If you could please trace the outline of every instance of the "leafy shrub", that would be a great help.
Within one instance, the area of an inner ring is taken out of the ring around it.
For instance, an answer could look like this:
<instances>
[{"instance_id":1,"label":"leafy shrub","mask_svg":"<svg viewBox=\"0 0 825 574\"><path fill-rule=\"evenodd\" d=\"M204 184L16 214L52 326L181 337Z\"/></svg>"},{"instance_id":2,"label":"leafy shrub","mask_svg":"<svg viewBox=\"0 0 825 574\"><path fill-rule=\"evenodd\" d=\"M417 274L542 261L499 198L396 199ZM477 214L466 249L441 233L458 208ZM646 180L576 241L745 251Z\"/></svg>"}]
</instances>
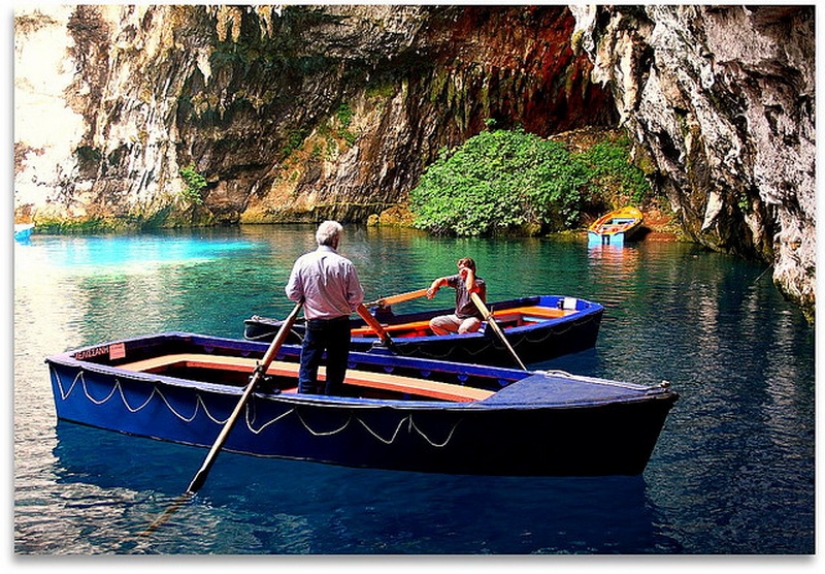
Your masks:
<instances>
[{"instance_id":1,"label":"leafy shrub","mask_svg":"<svg viewBox=\"0 0 825 574\"><path fill-rule=\"evenodd\" d=\"M338 120L344 129L348 128L352 121L353 111L347 103L342 103L336 111L336 116Z\"/></svg>"},{"instance_id":2,"label":"leafy shrub","mask_svg":"<svg viewBox=\"0 0 825 574\"><path fill-rule=\"evenodd\" d=\"M454 151L441 150L438 158L424 173L418 186L411 191L411 209L416 215L415 226L439 234L453 234L461 236L493 235L537 223L555 231L578 222L582 187L587 180L586 170L580 162L572 161L570 155L561 144L546 140L518 129L513 131L499 130L482 132Z\"/></svg>"},{"instance_id":3,"label":"leafy shrub","mask_svg":"<svg viewBox=\"0 0 825 574\"><path fill-rule=\"evenodd\" d=\"M182 193L189 201L197 205L201 205L203 201L201 194L202 189L207 186L206 179L196 171L194 165L190 165L181 169L180 174L186 185Z\"/></svg>"},{"instance_id":4,"label":"leafy shrub","mask_svg":"<svg viewBox=\"0 0 825 574\"><path fill-rule=\"evenodd\" d=\"M630 194L638 203L649 190L649 185L642 172L628 161L629 143L626 138L614 141L606 140L579 154L571 154L563 145L517 129L512 131L502 130L484 131L453 150L441 150L438 158L423 174L418 186L410 192L410 206L416 217L413 225L436 234L464 236L494 235L531 228L551 232L578 227L582 210L586 194L596 195L617 192Z\"/></svg>"},{"instance_id":5,"label":"leafy shrub","mask_svg":"<svg viewBox=\"0 0 825 574\"><path fill-rule=\"evenodd\" d=\"M588 150L579 155L580 160L584 162L590 174L589 183L592 193L597 195L612 192L618 195L628 196L632 202L637 204L641 203L650 192L650 185L643 172L629 161L630 142L625 136L614 140L607 139L594 145Z\"/></svg>"}]
</instances>

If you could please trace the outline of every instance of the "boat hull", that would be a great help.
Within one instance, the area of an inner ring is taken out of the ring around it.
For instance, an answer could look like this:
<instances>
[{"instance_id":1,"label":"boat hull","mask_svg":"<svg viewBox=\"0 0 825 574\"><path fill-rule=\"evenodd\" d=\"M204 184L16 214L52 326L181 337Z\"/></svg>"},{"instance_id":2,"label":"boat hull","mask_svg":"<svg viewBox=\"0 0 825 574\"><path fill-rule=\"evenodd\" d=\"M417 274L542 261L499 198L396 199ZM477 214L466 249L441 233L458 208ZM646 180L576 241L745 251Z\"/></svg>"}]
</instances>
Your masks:
<instances>
[{"instance_id":1,"label":"boat hull","mask_svg":"<svg viewBox=\"0 0 825 574\"><path fill-rule=\"evenodd\" d=\"M29 241L32 234L34 228L34 224L14 224L14 240L21 242L25 242Z\"/></svg>"},{"instance_id":2,"label":"boat hull","mask_svg":"<svg viewBox=\"0 0 825 574\"><path fill-rule=\"evenodd\" d=\"M597 303L563 296L536 296L494 303L489 305L496 317L507 316L507 310L535 306L552 309L567 306L567 315L539 321L531 321L519 326L503 325L507 340L523 363L538 363L593 348L596 343L604 310L603 306ZM514 357L491 328L461 335L437 336L432 335L396 337L391 329L395 352L402 356L501 366L515 366ZM244 336L247 340L270 342L281 326L281 321L259 317L246 319L244 326ZM376 317L384 326L393 326L428 322L432 317L453 312L452 308L402 315L377 312ZM353 318L350 323L354 331L351 341L351 351L389 353L388 349L380 343L375 335L363 336L357 333L364 325L363 320ZM305 328L299 321L293 328L287 340L289 344L300 344Z\"/></svg>"},{"instance_id":3,"label":"boat hull","mask_svg":"<svg viewBox=\"0 0 825 574\"><path fill-rule=\"evenodd\" d=\"M487 399L459 402L410 398L384 399L355 396L337 397L256 391L226 441L225 450L257 456L285 458L356 467L436 473L526 476L572 476L635 475L642 473L652 453L668 413L678 396L665 386L651 387L575 376L564 373L543 373L353 353L353 369L412 374L416 371L444 381L467 382L492 388ZM147 357L148 349L242 355L250 357L263 356L266 344L173 333L98 346L47 358L58 419L134 435L202 447L211 447L244 391L242 386L190 380L155 372L137 372L100 360L113 345L124 343L127 357ZM298 348L287 348L282 360L297 360Z\"/></svg>"},{"instance_id":4,"label":"boat hull","mask_svg":"<svg viewBox=\"0 0 825 574\"><path fill-rule=\"evenodd\" d=\"M588 229L588 247L607 245L622 247L626 240L634 236L641 228L643 221L643 213L635 207L626 207L609 213L596 220Z\"/></svg>"}]
</instances>

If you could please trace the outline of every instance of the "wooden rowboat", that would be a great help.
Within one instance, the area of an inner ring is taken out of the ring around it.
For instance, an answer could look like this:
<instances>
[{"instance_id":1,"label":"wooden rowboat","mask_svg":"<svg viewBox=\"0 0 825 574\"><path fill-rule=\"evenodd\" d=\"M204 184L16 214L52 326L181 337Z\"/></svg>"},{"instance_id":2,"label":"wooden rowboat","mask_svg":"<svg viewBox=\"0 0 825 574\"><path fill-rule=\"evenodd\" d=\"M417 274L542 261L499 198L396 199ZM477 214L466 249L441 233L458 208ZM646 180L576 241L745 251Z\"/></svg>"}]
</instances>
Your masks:
<instances>
[{"instance_id":1,"label":"wooden rowboat","mask_svg":"<svg viewBox=\"0 0 825 574\"><path fill-rule=\"evenodd\" d=\"M604 309L600 304L572 297L545 295L510 300L489 304L495 321L502 329L508 341L523 362L534 363L585 350L595 346ZM484 321L478 332L459 335L435 336L429 328L429 320L435 316L452 313L453 308L407 314L395 315L390 307L374 307L375 317L394 342L394 351L397 355L501 366L515 365L512 354ZM353 317L351 321L352 334L351 347L352 351L386 353L391 352L380 341L375 329L359 318ZM247 340L270 342L282 324L280 320L256 316L245 320L244 336ZM305 331L303 320L298 320L286 341L290 344L299 344Z\"/></svg>"},{"instance_id":2,"label":"wooden rowboat","mask_svg":"<svg viewBox=\"0 0 825 574\"><path fill-rule=\"evenodd\" d=\"M625 240L629 238L640 229L643 219L643 213L635 207L627 206L607 214L595 221L588 229L588 246L606 245L623 246Z\"/></svg>"},{"instance_id":3,"label":"wooden rowboat","mask_svg":"<svg viewBox=\"0 0 825 574\"><path fill-rule=\"evenodd\" d=\"M311 461L357 467L456 474L546 476L638 475L644 471L677 394L665 383L652 386L553 372L523 370L353 352L345 384L348 396L326 396L296 393L300 347L284 345L270 364L265 382L255 387L228 436L223 449L244 454ZM58 419L128 434L201 447L212 446L269 346L262 343L175 332L108 342L47 357Z\"/></svg>"},{"instance_id":4,"label":"wooden rowboat","mask_svg":"<svg viewBox=\"0 0 825 574\"><path fill-rule=\"evenodd\" d=\"M14 224L14 240L21 242L25 242L29 240L31 236L35 226L34 224Z\"/></svg>"}]
</instances>

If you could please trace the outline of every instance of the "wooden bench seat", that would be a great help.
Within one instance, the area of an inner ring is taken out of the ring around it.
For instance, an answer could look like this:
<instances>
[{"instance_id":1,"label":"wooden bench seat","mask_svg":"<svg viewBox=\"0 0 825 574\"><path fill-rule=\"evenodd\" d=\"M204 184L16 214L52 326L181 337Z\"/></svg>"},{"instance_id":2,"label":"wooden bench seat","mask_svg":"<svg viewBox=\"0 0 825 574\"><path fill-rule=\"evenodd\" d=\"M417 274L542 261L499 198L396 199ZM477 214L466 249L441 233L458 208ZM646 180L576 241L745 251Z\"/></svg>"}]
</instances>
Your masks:
<instances>
[{"instance_id":1,"label":"wooden bench seat","mask_svg":"<svg viewBox=\"0 0 825 574\"><path fill-rule=\"evenodd\" d=\"M471 402L485 399L494 394L492 391L452 384L384 373L378 373L349 369L345 379L345 384L372 388L456 402ZM118 368L141 372L158 372L171 367L181 367L215 369L252 373L258 364L258 360L253 358L218 356L199 354L174 354L118 365ZM266 374L297 379L299 364L280 361L272 361ZM319 368L319 379L325 380L325 367Z\"/></svg>"},{"instance_id":2,"label":"wooden bench seat","mask_svg":"<svg viewBox=\"0 0 825 574\"><path fill-rule=\"evenodd\" d=\"M528 317L553 318L557 318L569 315L577 311L565 310L551 307L535 306L526 306L493 311L494 318L503 320L505 317L516 314Z\"/></svg>"},{"instance_id":3,"label":"wooden bench seat","mask_svg":"<svg viewBox=\"0 0 825 574\"><path fill-rule=\"evenodd\" d=\"M421 321L405 323L394 325L381 324L385 331L390 333L405 332L409 331L413 332L418 336L426 336L429 332L429 320ZM375 330L368 326L352 329L351 334L356 337L360 336L375 335Z\"/></svg>"}]
</instances>

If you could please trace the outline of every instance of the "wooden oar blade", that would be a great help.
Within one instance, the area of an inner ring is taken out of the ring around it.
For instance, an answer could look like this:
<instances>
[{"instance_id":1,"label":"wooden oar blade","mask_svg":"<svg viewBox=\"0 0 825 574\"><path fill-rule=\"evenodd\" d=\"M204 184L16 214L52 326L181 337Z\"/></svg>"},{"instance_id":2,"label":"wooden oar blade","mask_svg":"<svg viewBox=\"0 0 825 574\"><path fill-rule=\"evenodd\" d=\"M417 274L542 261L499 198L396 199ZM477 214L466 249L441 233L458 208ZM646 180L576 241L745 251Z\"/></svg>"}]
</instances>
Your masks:
<instances>
[{"instance_id":1,"label":"wooden oar blade","mask_svg":"<svg viewBox=\"0 0 825 574\"><path fill-rule=\"evenodd\" d=\"M157 519L141 534L148 535L160 526L202 487L215 460L234 425L253 392L256 385L265 374L286 339L288 333L294 323L303 303L298 303L282 325L266 352L262 360L257 366L233 412L226 421L200 468L193 478L185 492Z\"/></svg>"},{"instance_id":2,"label":"wooden oar blade","mask_svg":"<svg viewBox=\"0 0 825 574\"><path fill-rule=\"evenodd\" d=\"M192 499L193 493L189 491L186 491L175 500L172 505L167 508L162 515L161 515L150 524L145 530L140 533L141 536L147 536L156 530L168 520L170 516L176 512L179 508Z\"/></svg>"}]
</instances>

